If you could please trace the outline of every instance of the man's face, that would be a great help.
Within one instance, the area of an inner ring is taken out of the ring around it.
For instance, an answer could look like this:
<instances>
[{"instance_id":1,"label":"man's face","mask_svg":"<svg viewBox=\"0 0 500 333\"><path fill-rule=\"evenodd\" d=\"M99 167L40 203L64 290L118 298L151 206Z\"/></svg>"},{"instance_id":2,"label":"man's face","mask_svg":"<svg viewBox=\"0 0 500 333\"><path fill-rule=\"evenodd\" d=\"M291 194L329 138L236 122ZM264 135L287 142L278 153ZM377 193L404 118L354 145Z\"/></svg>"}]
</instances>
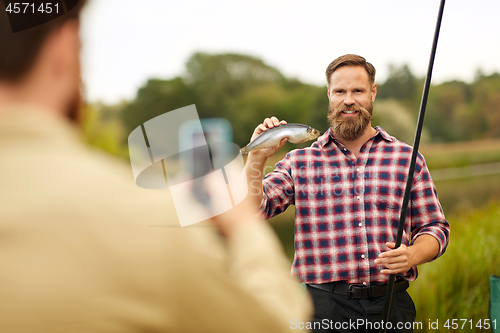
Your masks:
<instances>
[{"instance_id":1,"label":"man's face","mask_svg":"<svg viewBox=\"0 0 500 333\"><path fill-rule=\"evenodd\" d=\"M368 74L363 66L344 66L339 68L332 73L328 87L329 109L328 117L334 136L342 140L352 141L360 137L363 133L367 126L371 126L371 120L374 100L377 92L376 87L377 85L370 82Z\"/></svg>"}]
</instances>

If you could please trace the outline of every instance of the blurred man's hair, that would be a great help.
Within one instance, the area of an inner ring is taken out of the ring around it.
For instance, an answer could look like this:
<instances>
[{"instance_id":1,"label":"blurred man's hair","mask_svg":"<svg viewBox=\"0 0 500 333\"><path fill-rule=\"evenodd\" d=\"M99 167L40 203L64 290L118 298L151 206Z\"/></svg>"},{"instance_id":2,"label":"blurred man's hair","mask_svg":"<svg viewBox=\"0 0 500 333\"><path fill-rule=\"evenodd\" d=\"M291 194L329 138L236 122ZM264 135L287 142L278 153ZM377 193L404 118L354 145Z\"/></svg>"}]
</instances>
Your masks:
<instances>
[{"instance_id":1,"label":"blurred man's hair","mask_svg":"<svg viewBox=\"0 0 500 333\"><path fill-rule=\"evenodd\" d=\"M77 6L63 15L51 21L20 32L13 33L9 21L3 2L1 2L0 9L0 81L4 81L14 83L20 81L29 73L37 58L44 42L51 32L60 27L70 20L79 20L81 9L87 0L80 0Z\"/></svg>"},{"instance_id":2,"label":"blurred man's hair","mask_svg":"<svg viewBox=\"0 0 500 333\"><path fill-rule=\"evenodd\" d=\"M370 83L373 84L375 80L375 75L376 71L374 67L371 63L367 62L366 59L358 55L350 54L345 55L341 56L336 59L329 64L326 70L326 79L328 84L330 84L330 79L333 72L339 68L345 66L360 66L364 67L369 77Z\"/></svg>"}]
</instances>

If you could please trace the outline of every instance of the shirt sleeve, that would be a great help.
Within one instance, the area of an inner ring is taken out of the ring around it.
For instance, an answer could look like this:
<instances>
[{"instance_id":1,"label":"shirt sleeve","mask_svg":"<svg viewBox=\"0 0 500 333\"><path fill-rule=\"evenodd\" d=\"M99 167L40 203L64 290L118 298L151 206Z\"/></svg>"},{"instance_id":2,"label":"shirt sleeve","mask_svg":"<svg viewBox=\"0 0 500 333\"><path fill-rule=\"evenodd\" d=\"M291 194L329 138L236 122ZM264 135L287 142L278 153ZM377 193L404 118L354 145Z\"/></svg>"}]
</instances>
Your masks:
<instances>
[{"instance_id":1,"label":"shirt sleeve","mask_svg":"<svg viewBox=\"0 0 500 333\"><path fill-rule=\"evenodd\" d=\"M411 195L410 211L412 238L412 243L420 236L426 234L433 236L438 241L440 249L438 255L433 260L441 256L445 251L449 241L450 226L444 215L441 205L438 199L437 191L425 162L423 156L419 154L419 162L417 167Z\"/></svg>"},{"instance_id":2,"label":"shirt sleeve","mask_svg":"<svg viewBox=\"0 0 500 333\"><path fill-rule=\"evenodd\" d=\"M260 209L261 216L265 219L268 219L285 211L290 204L294 204L294 198L295 194L291 168L291 155L287 154L285 158L276 164L274 170L265 176L262 182L263 186L263 198L261 202Z\"/></svg>"}]
</instances>

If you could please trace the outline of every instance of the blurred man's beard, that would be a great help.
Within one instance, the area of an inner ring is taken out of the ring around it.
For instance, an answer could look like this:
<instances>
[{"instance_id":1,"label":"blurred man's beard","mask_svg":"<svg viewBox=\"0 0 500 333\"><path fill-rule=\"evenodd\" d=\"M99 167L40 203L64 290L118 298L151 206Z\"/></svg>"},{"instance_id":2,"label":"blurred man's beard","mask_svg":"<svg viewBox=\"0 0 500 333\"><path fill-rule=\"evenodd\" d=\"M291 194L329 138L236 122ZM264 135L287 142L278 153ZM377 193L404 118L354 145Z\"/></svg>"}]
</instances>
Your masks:
<instances>
[{"instance_id":1,"label":"blurred man's beard","mask_svg":"<svg viewBox=\"0 0 500 333\"><path fill-rule=\"evenodd\" d=\"M373 106L371 102L367 109L353 105L349 106L344 104L334 110L329 106L328 120L332 129L335 138L347 141L353 141L360 137L372 119L372 114ZM355 116L344 116L341 111L359 111Z\"/></svg>"},{"instance_id":2,"label":"blurred man's beard","mask_svg":"<svg viewBox=\"0 0 500 333\"><path fill-rule=\"evenodd\" d=\"M77 125L81 125L82 109L83 104L82 97L82 91L83 89L81 84L80 84L78 89L76 89L74 94L67 105L65 114L68 119L73 123Z\"/></svg>"}]
</instances>

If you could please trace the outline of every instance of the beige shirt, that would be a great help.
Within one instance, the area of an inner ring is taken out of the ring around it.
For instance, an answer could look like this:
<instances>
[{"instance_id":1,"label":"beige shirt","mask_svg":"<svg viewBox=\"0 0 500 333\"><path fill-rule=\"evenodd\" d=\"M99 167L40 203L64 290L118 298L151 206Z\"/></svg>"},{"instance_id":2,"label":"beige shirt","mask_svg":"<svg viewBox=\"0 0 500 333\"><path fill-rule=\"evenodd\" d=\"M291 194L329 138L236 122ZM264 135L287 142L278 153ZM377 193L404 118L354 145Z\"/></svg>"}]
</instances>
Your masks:
<instances>
[{"instance_id":1,"label":"beige shirt","mask_svg":"<svg viewBox=\"0 0 500 333\"><path fill-rule=\"evenodd\" d=\"M79 140L77 131L67 122L41 110L19 106L0 112L0 333L30 332L197 332L290 332L290 322L306 321L311 313L310 301L299 284L289 276L289 263L271 229L263 222L257 222L237 229L225 245L213 226L199 225L181 228L168 190L146 190L136 186L129 165L86 147Z\"/></svg>"}]
</instances>

